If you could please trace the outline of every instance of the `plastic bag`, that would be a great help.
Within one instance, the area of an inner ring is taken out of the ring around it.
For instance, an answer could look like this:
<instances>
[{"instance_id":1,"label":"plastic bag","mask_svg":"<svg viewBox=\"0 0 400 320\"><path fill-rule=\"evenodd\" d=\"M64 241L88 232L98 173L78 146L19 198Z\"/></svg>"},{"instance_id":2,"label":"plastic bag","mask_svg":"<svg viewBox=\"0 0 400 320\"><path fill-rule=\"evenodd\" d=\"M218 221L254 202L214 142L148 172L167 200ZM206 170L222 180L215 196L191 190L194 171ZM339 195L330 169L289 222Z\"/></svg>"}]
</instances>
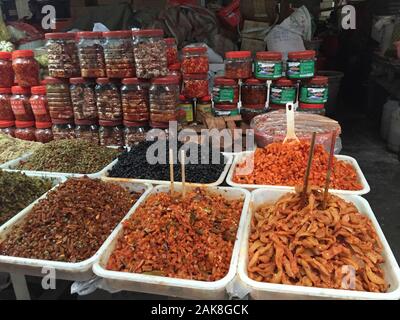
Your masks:
<instances>
[{"instance_id":1,"label":"plastic bag","mask_svg":"<svg viewBox=\"0 0 400 320\"><path fill-rule=\"evenodd\" d=\"M7 41L11 39L11 36L7 27L0 13L0 41Z\"/></svg>"},{"instance_id":2,"label":"plastic bag","mask_svg":"<svg viewBox=\"0 0 400 320\"><path fill-rule=\"evenodd\" d=\"M341 128L338 122L334 120L324 116L299 112L295 112L295 131L298 138L301 139L310 140L313 132L317 132L316 143L323 145L325 149L329 152L330 148L332 131L336 131L337 137L335 152L336 154L340 152L342 147L340 138ZM278 110L266 114L260 115L254 118L251 123L251 128L254 129L254 133L256 142L259 147L264 147L274 142L281 142L285 139L287 130L286 119L286 110Z\"/></svg>"}]
</instances>

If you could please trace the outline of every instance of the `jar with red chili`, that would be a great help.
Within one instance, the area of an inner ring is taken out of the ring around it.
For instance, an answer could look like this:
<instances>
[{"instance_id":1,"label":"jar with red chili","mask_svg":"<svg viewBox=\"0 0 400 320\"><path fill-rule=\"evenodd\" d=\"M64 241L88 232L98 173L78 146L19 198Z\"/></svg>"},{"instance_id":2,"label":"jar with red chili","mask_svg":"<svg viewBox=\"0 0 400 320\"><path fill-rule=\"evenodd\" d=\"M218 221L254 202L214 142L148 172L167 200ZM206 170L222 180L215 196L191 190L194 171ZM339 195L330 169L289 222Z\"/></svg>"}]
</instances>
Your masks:
<instances>
[{"instance_id":1,"label":"jar with red chili","mask_svg":"<svg viewBox=\"0 0 400 320\"><path fill-rule=\"evenodd\" d=\"M95 84L92 80L80 77L76 78L70 78L70 92L71 100L73 108L75 120L96 120L98 117L98 112L96 103L95 88Z\"/></svg>"},{"instance_id":2,"label":"jar with red chili","mask_svg":"<svg viewBox=\"0 0 400 320\"><path fill-rule=\"evenodd\" d=\"M124 145L124 128L122 125L122 121L112 121L100 120L99 123L100 126L99 131L100 145L103 146L112 146L123 147Z\"/></svg>"},{"instance_id":3,"label":"jar with red chili","mask_svg":"<svg viewBox=\"0 0 400 320\"><path fill-rule=\"evenodd\" d=\"M15 120L14 113L13 113L10 100L11 96L11 88L0 88L0 121L13 121Z\"/></svg>"},{"instance_id":4,"label":"jar with red chili","mask_svg":"<svg viewBox=\"0 0 400 320\"><path fill-rule=\"evenodd\" d=\"M0 120L0 133L2 133L8 135L12 137L15 137L15 122L13 121L4 121Z\"/></svg>"},{"instance_id":5,"label":"jar with red chili","mask_svg":"<svg viewBox=\"0 0 400 320\"><path fill-rule=\"evenodd\" d=\"M122 120L123 115L122 108L121 97L120 92L116 84L108 78L98 78L96 81L97 84L95 88L96 95L96 99L98 114L98 118L101 120L117 121Z\"/></svg>"},{"instance_id":6,"label":"jar with red chili","mask_svg":"<svg viewBox=\"0 0 400 320\"><path fill-rule=\"evenodd\" d=\"M99 134L99 128L96 121L92 120L75 120L75 126L76 124L75 130L76 138L78 139L82 139L86 141L88 141L96 145L100 145Z\"/></svg>"},{"instance_id":7,"label":"jar with red chili","mask_svg":"<svg viewBox=\"0 0 400 320\"><path fill-rule=\"evenodd\" d=\"M71 139L76 139L74 123L70 121L72 120L66 119L54 119L52 120L53 124L52 128L54 139L54 140Z\"/></svg>"},{"instance_id":8,"label":"jar with red chili","mask_svg":"<svg viewBox=\"0 0 400 320\"><path fill-rule=\"evenodd\" d=\"M129 121L149 121L149 103L147 83L142 83L144 82L137 78L127 78L122 80L121 95L122 106L123 112L123 119Z\"/></svg>"},{"instance_id":9,"label":"jar with red chili","mask_svg":"<svg viewBox=\"0 0 400 320\"><path fill-rule=\"evenodd\" d=\"M18 85L22 87L26 87L35 86L39 84L39 66L38 62L34 59L34 52L31 50L17 50L12 53L12 60L13 58L12 64L15 75L15 80Z\"/></svg>"},{"instance_id":10,"label":"jar with red chili","mask_svg":"<svg viewBox=\"0 0 400 320\"><path fill-rule=\"evenodd\" d=\"M175 38L166 38L165 41L167 49L167 60L168 66L179 62L178 51L176 42Z\"/></svg>"},{"instance_id":11,"label":"jar with red chili","mask_svg":"<svg viewBox=\"0 0 400 320\"><path fill-rule=\"evenodd\" d=\"M12 65L12 54L8 52L0 52L0 87L11 87L14 83L14 73Z\"/></svg>"},{"instance_id":12,"label":"jar with red chili","mask_svg":"<svg viewBox=\"0 0 400 320\"><path fill-rule=\"evenodd\" d=\"M25 87L13 86L12 89L12 95L10 99L12 110L17 121L34 121L34 117L29 100L30 96L30 89Z\"/></svg>"},{"instance_id":13,"label":"jar with red chili","mask_svg":"<svg viewBox=\"0 0 400 320\"><path fill-rule=\"evenodd\" d=\"M178 121L177 107L179 100L179 80L175 77L165 77L161 78L153 79L152 84L149 90L150 120L156 122Z\"/></svg>"},{"instance_id":14,"label":"jar with red chili","mask_svg":"<svg viewBox=\"0 0 400 320\"><path fill-rule=\"evenodd\" d=\"M72 103L70 96L69 85L68 80L64 79L60 79L49 77L45 79L46 84L47 96L49 111L51 119L65 119L69 120L74 118L74 115Z\"/></svg>"},{"instance_id":15,"label":"jar with red chili","mask_svg":"<svg viewBox=\"0 0 400 320\"><path fill-rule=\"evenodd\" d=\"M45 123L51 122L46 93L46 86L36 86L31 88L31 91L32 95L30 99L30 102L35 119L36 122Z\"/></svg>"},{"instance_id":16,"label":"jar with red chili","mask_svg":"<svg viewBox=\"0 0 400 320\"><path fill-rule=\"evenodd\" d=\"M187 97L188 98L198 98L206 96L209 94L209 89L208 74L185 74L183 77L183 95Z\"/></svg>"},{"instance_id":17,"label":"jar with red chili","mask_svg":"<svg viewBox=\"0 0 400 320\"><path fill-rule=\"evenodd\" d=\"M252 59L250 51L232 51L230 52L226 52L225 57L225 78L234 79L247 79L252 77Z\"/></svg>"},{"instance_id":18,"label":"jar with red chili","mask_svg":"<svg viewBox=\"0 0 400 320\"><path fill-rule=\"evenodd\" d=\"M228 79L219 77L220 78L215 78L212 92L212 96L214 104L220 104L224 105L229 104L237 104L239 99L239 89L238 85L236 81L232 79Z\"/></svg>"},{"instance_id":19,"label":"jar with red chili","mask_svg":"<svg viewBox=\"0 0 400 320\"><path fill-rule=\"evenodd\" d=\"M36 122L36 128L35 133L36 141L39 142L43 143L47 143L53 140L54 140L52 129L52 123L50 122Z\"/></svg>"},{"instance_id":20,"label":"jar with red chili","mask_svg":"<svg viewBox=\"0 0 400 320\"><path fill-rule=\"evenodd\" d=\"M104 55L104 51L101 43L102 41L102 32L77 32L78 46L78 52L82 77L94 78L106 76L106 68Z\"/></svg>"},{"instance_id":21,"label":"jar with red chili","mask_svg":"<svg viewBox=\"0 0 400 320\"><path fill-rule=\"evenodd\" d=\"M35 132L35 122L33 121L17 121L15 122L16 128L15 133L15 137L22 140L31 141L36 141Z\"/></svg>"},{"instance_id":22,"label":"jar with red chili","mask_svg":"<svg viewBox=\"0 0 400 320\"><path fill-rule=\"evenodd\" d=\"M267 95L267 89L264 82L257 79L247 79L243 85L241 90L242 104L243 108L256 109L261 109L265 108L266 99Z\"/></svg>"},{"instance_id":23,"label":"jar with red chili","mask_svg":"<svg viewBox=\"0 0 400 320\"><path fill-rule=\"evenodd\" d=\"M183 55L182 68L182 72L185 74L201 74L208 73L209 69L209 63L207 51L207 47L187 47L182 50Z\"/></svg>"}]
</instances>

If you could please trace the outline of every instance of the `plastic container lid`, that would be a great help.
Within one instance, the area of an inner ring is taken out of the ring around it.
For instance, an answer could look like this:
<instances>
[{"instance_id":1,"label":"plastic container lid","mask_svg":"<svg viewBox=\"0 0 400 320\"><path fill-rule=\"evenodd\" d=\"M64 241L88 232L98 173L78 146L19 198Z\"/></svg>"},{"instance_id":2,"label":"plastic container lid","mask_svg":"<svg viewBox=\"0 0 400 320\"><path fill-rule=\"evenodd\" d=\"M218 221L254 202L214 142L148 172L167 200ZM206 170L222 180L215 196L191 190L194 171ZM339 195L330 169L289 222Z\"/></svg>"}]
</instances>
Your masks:
<instances>
[{"instance_id":1,"label":"plastic container lid","mask_svg":"<svg viewBox=\"0 0 400 320\"><path fill-rule=\"evenodd\" d=\"M319 109L324 109L324 104L312 104L304 103L300 102L299 104L299 108L302 109L314 109L312 110Z\"/></svg>"},{"instance_id":2,"label":"plastic container lid","mask_svg":"<svg viewBox=\"0 0 400 320\"><path fill-rule=\"evenodd\" d=\"M226 52L225 55L226 59L234 59L247 58L251 58L251 51L233 51L229 52Z\"/></svg>"},{"instance_id":3,"label":"plastic container lid","mask_svg":"<svg viewBox=\"0 0 400 320\"><path fill-rule=\"evenodd\" d=\"M211 96L208 95L208 96L201 97L199 100L201 101L199 102L211 102L212 99Z\"/></svg>"},{"instance_id":4,"label":"plastic container lid","mask_svg":"<svg viewBox=\"0 0 400 320\"><path fill-rule=\"evenodd\" d=\"M167 38L165 39L164 39L166 43L166 44L171 45L175 45L176 43L176 42L175 38Z\"/></svg>"},{"instance_id":5,"label":"plastic container lid","mask_svg":"<svg viewBox=\"0 0 400 320\"><path fill-rule=\"evenodd\" d=\"M50 77L46 77L45 80L46 85L51 84L67 84L66 80L61 79L57 78Z\"/></svg>"},{"instance_id":6,"label":"plastic container lid","mask_svg":"<svg viewBox=\"0 0 400 320\"><path fill-rule=\"evenodd\" d=\"M0 59L5 60L11 60L12 56L12 53L8 52L0 52Z\"/></svg>"},{"instance_id":7,"label":"plastic container lid","mask_svg":"<svg viewBox=\"0 0 400 320\"><path fill-rule=\"evenodd\" d=\"M327 85L328 83L328 77L324 76L315 76L314 78L310 79L307 83L307 84L316 85Z\"/></svg>"},{"instance_id":8,"label":"plastic container lid","mask_svg":"<svg viewBox=\"0 0 400 320\"><path fill-rule=\"evenodd\" d=\"M289 52L288 55L288 59L310 59L315 58L316 54L317 53L313 50L305 50L307 51Z\"/></svg>"},{"instance_id":9,"label":"plastic container lid","mask_svg":"<svg viewBox=\"0 0 400 320\"><path fill-rule=\"evenodd\" d=\"M191 100L191 99L186 97L185 95L181 94L179 97L180 102L192 101Z\"/></svg>"},{"instance_id":10,"label":"plastic container lid","mask_svg":"<svg viewBox=\"0 0 400 320\"><path fill-rule=\"evenodd\" d=\"M0 88L0 94L11 94L11 88L7 88L4 87Z\"/></svg>"},{"instance_id":11,"label":"plastic container lid","mask_svg":"<svg viewBox=\"0 0 400 320\"><path fill-rule=\"evenodd\" d=\"M74 124L73 119L52 119L53 126L54 125L68 124L72 125Z\"/></svg>"},{"instance_id":12,"label":"plastic container lid","mask_svg":"<svg viewBox=\"0 0 400 320\"><path fill-rule=\"evenodd\" d=\"M179 84L179 78L175 76L168 76L166 77L162 77L153 79L151 83L154 84Z\"/></svg>"},{"instance_id":13,"label":"plastic container lid","mask_svg":"<svg viewBox=\"0 0 400 320\"><path fill-rule=\"evenodd\" d=\"M15 122L13 121L0 121L0 128L4 128L13 127L15 126Z\"/></svg>"},{"instance_id":14,"label":"plastic container lid","mask_svg":"<svg viewBox=\"0 0 400 320\"><path fill-rule=\"evenodd\" d=\"M108 127L119 126L123 124L122 120L99 120L99 124L100 126L104 126Z\"/></svg>"},{"instance_id":15,"label":"plastic container lid","mask_svg":"<svg viewBox=\"0 0 400 320\"><path fill-rule=\"evenodd\" d=\"M77 38L80 39L84 38L91 39L102 38L102 32L97 32L86 31L82 32L78 32L76 35Z\"/></svg>"},{"instance_id":16,"label":"plastic container lid","mask_svg":"<svg viewBox=\"0 0 400 320\"><path fill-rule=\"evenodd\" d=\"M56 39L65 40L69 39L74 40L76 37L76 33L46 33L45 35L45 39Z\"/></svg>"},{"instance_id":17,"label":"plastic container lid","mask_svg":"<svg viewBox=\"0 0 400 320\"><path fill-rule=\"evenodd\" d=\"M39 129L45 129L50 128L52 127L52 123L50 122L36 122L36 128Z\"/></svg>"},{"instance_id":18,"label":"plastic container lid","mask_svg":"<svg viewBox=\"0 0 400 320\"><path fill-rule=\"evenodd\" d=\"M256 55L256 59L263 60L269 60L278 61L282 60L282 54L281 52L267 51L265 52L257 52Z\"/></svg>"},{"instance_id":19,"label":"plastic container lid","mask_svg":"<svg viewBox=\"0 0 400 320\"><path fill-rule=\"evenodd\" d=\"M85 78L81 77L77 77L75 78L70 78L70 83L73 84L83 84L87 82L87 80Z\"/></svg>"},{"instance_id":20,"label":"plastic container lid","mask_svg":"<svg viewBox=\"0 0 400 320\"><path fill-rule=\"evenodd\" d=\"M262 81L257 79L251 78L249 80L248 78L245 82L246 85L265 85L265 82Z\"/></svg>"},{"instance_id":21,"label":"plastic container lid","mask_svg":"<svg viewBox=\"0 0 400 320\"><path fill-rule=\"evenodd\" d=\"M33 121L15 121L15 124L17 128L26 128L33 127L35 126L35 122Z\"/></svg>"},{"instance_id":22,"label":"plastic container lid","mask_svg":"<svg viewBox=\"0 0 400 320\"><path fill-rule=\"evenodd\" d=\"M170 65L169 64L168 69L171 71L180 71L181 67L181 63L175 63Z\"/></svg>"},{"instance_id":23,"label":"plastic container lid","mask_svg":"<svg viewBox=\"0 0 400 320\"><path fill-rule=\"evenodd\" d=\"M35 87L31 87L31 93L34 95L45 95L47 91L45 86L33 86Z\"/></svg>"},{"instance_id":24,"label":"plastic container lid","mask_svg":"<svg viewBox=\"0 0 400 320\"><path fill-rule=\"evenodd\" d=\"M158 122L150 121L149 123L150 127L155 128L164 129L168 129L169 127L169 122Z\"/></svg>"},{"instance_id":25,"label":"plastic container lid","mask_svg":"<svg viewBox=\"0 0 400 320\"><path fill-rule=\"evenodd\" d=\"M286 86L295 86L295 83L291 80L286 78L282 78L277 80L273 83L273 85Z\"/></svg>"},{"instance_id":26,"label":"plastic container lid","mask_svg":"<svg viewBox=\"0 0 400 320\"><path fill-rule=\"evenodd\" d=\"M183 77L184 80L208 80L208 75L207 73L205 74L184 74Z\"/></svg>"},{"instance_id":27,"label":"plastic container lid","mask_svg":"<svg viewBox=\"0 0 400 320\"><path fill-rule=\"evenodd\" d=\"M164 36L164 31L161 29L143 29L141 30L136 30L132 31L132 35L135 36L139 36L150 37L154 36L155 37L160 37Z\"/></svg>"},{"instance_id":28,"label":"plastic container lid","mask_svg":"<svg viewBox=\"0 0 400 320\"><path fill-rule=\"evenodd\" d=\"M21 58L26 57L26 58L30 57L34 57L34 52L31 50L15 50L17 51L13 51L12 55L12 59Z\"/></svg>"},{"instance_id":29,"label":"plastic container lid","mask_svg":"<svg viewBox=\"0 0 400 320\"><path fill-rule=\"evenodd\" d=\"M125 78L120 82L123 84L130 85L135 84L139 84L144 83L137 78Z\"/></svg>"},{"instance_id":30,"label":"plastic container lid","mask_svg":"<svg viewBox=\"0 0 400 320\"><path fill-rule=\"evenodd\" d=\"M135 121L130 121L124 120L123 122L124 126L129 127L147 127L148 123L147 121L141 121L143 122Z\"/></svg>"},{"instance_id":31,"label":"plastic container lid","mask_svg":"<svg viewBox=\"0 0 400 320\"><path fill-rule=\"evenodd\" d=\"M132 34L132 32L128 30L122 30L118 31L112 31L104 32L102 33L103 37L108 38L130 38Z\"/></svg>"},{"instance_id":32,"label":"plastic container lid","mask_svg":"<svg viewBox=\"0 0 400 320\"><path fill-rule=\"evenodd\" d=\"M96 120L88 119L75 119L75 125L96 125L97 123L97 121Z\"/></svg>"},{"instance_id":33,"label":"plastic container lid","mask_svg":"<svg viewBox=\"0 0 400 320\"><path fill-rule=\"evenodd\" d=\"M225 105L215 105L214 109L217 110L226 111L230 111L237 110L238 108L236 104L227 104Z\"/></svg>"},{"instance_id":34,"label":"plastic container lid","mask_svg":"<svg viewBox=\"0 0 400 320\"><path fill-rule=\"evenodd\" d=\"M221 78L215 78L214 83L214 85L220 85L233 86L237 86L237 84L235 80L231 79L224 78L220 77Z\"/></svg>"},{"instance_id":35,"label":"plastic container lid","mask_svg":"<svg viewBox=\"0 0 400 320\"><path fill-rule=\"evenodd\" d=\"M205 47L186 47L182 49L182 52L185 53L205 53L207 52L207 48Z\"/></svg>"},{"instance_id":36,"label":"plastic container lid","mask_svg":"<svg viewBox=\"0 0 400 320\"><path fill-rule=\"evenodd\" d=\"M111 83L111 80L108 78L97 78L96 81L97 84L106 84Z\"/></svg>"},{"instance_id":37,"label":"plastic container lid","mask_svg":"<svg viewBox=\"0 0 400 320\"><path fill-rule=\"evenodd\" d=\"M13 86L11 89L13 94L30 94L30 89L29 87Z\"/></svg>"}]
</instances>

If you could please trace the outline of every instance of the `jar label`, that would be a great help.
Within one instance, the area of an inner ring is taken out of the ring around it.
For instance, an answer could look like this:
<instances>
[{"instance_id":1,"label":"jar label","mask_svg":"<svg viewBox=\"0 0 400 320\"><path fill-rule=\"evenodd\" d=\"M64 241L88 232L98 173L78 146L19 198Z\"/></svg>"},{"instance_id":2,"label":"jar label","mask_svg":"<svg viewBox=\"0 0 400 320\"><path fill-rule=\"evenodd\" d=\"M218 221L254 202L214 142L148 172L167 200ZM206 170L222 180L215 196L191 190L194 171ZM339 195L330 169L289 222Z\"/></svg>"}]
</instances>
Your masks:
<instances>
[{"instance_id":1,"label":"jar label","mask_svg":"<svg viewBox=\"0 0 400 320\"><path fill-rule=\"evenodd\" d=\"M46 106L43 100L32 100L30 101L33 112L36 115L46 115L47 113Z\"/></svg>"},{"instance_id":2,"label":"jar label","mask_svg":"<svg viewBox=\"0 0 400 320\"><path fill-rule=\"evenodd\" d=\"M294 102L296 98L296 88L278 88L272 87L271 90L271 94L270 99L271 103L276 104L285 104L290 102Z\"/></svg>"},{"instance_id":3,"label":"jar label","mask_svg":"<svg viewBox=\"0 0 400 320\"><path fill-rule=\"evenodd\" d=\"M24 115L26 112L24 104L24 102L20 100L13 100L11 103L12 110L15 115Z\"/></svg>"},{"instance_id":4,"label":"jar label","mask_svg":"<svg viewBox=\"0 0 400 320\"><path fill-rule=\"evenodd\" d=\"M255 74L256 78L263 79L276 79L282 77L282 63L280 62L256 62L255 65Z\"/></svg>"},{"instance_id":5,"label":"jar label","mask_svg":"<svg viewBox=\"0 0 400 320\"><path fill-rule=\"evenodd\" d=\"M311 103L315 104L326 103L328 99L328 88L320 88L306 87L302 87L300 93L300 101L306 103Z\"/></svg>"},{"instance_id":6,"label":"jar label","mask_svg":"<svg viewBox=\"0 0 400 320\"><path fill-rule=\"evenodd\" d=\"M314 76L315 68L315 61L313 60L304 60L300 61L288 61L287 68L287 76L290 78L300 79L301 78L309 78Z\"/></svg>"},{"instance_id":7,"label":"jar label","mask_svg":"<svg viewBox=\"0 0 400 320\"><path fill-rule=\"evenodd\" d=\"M211 113L212 111L212 105L210 104L198 104L197 106L197 110L204 113Z\"/></svg>"},{"instance_id":8,"label":"jar label","mask_svg":"<svg viewBox=\"0 0 400 320\"><path fill-rule=\"evenodd\" d=\"M223 103L227 102L232 103L234 102L234 88L214 88L213 95L214 102L219 103Z\"/></svg>"},{"instance_id":9,"label":"jar label","mask_svg":"<svg viewBox=\"0 0 400 320\"><path fill-rule=\"evenodd\" d=\"M179 109L184 111L185 113L185 121L188 122L193 122L194 120L193 108L192 104L180 104L178 107Z\"/></svg>"},{"instance_id":10,"label":"jar label","mask_svg":"<svg viewBox=\"0 0 400 320\"><path fill-rule=\"evenodd\" d=\"M217 116L234 116L239 115L239 111L238 109L232 110L220 110L214 109L214 115Z\"/></svg>"}]
</instances>

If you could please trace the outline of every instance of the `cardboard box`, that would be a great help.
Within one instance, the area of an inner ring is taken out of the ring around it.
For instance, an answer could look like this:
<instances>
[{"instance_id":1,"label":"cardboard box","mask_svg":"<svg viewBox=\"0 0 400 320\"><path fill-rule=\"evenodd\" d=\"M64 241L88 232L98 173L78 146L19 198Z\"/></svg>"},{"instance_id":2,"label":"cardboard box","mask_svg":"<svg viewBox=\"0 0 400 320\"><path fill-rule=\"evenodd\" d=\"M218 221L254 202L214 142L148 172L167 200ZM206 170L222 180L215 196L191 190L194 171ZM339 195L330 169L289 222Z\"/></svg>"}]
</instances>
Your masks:
<instances>
[{"instance_id":1,"label":"cardboard box","mask_svg":"<svg viewBox=\"0 0 400 320\"><path fill-rule=\"evenodd\" d=\"M246 38L242 38L241 49L241 50L246 51L250 51L254 54L253 55L257 52L264 51L266 50L266 42L262 41L262 40Z\"/></svg>"},{"instance_id":2,"label":"cardboard box","mask_svg":"<svg viewBox=\"0 0 400 320\"><path fill-rule=\"evenodd\" d=\"M268 22L272 24L277 18L277 0L247 0L240 2L240 10L244 19L252 20L257 21L263 21Z\"/></svg>"},{"instance_id":3,"label":"cardboard box","mask_svg":"<svg viewBox=\"0 0 400 320\"><path fill-rule=\"evenodd\" d=\"M266 34L270 27L270 24L266 22L262 22L249 20L245 20L243 26L241 33L242 38L247 38L260 40L264 40L266 36Z\"/></svg>"}]
</instances>

